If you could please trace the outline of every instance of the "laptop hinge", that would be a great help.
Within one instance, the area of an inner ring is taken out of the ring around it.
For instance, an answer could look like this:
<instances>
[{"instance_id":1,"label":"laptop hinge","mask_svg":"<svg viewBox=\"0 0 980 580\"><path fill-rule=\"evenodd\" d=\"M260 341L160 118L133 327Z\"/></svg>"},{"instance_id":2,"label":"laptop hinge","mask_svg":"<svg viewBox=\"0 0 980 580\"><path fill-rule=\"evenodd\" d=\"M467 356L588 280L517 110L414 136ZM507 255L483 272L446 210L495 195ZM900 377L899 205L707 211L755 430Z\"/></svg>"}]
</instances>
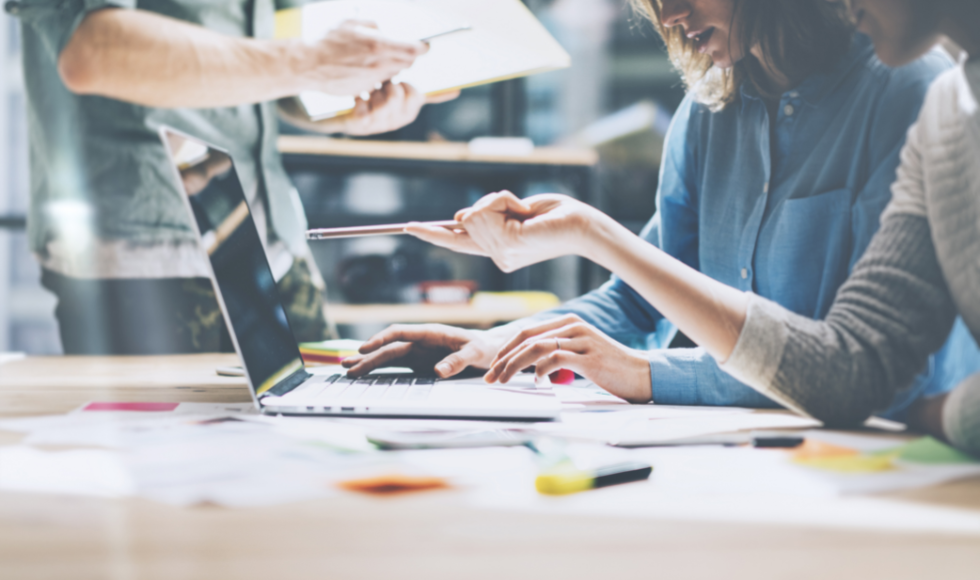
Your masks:
<instances>
[{"instance_id":1,"label":"laptop hinge","mask_svg":"<svg viewBox=\"0 0 980 580\"><path fill-rule=\"evenodd\" d=\"M313 376L304 369L306 368L301 368L278 383L264 394L262 398L266 396L281 396L291 391Z\"/></svg>"}]
</instances>

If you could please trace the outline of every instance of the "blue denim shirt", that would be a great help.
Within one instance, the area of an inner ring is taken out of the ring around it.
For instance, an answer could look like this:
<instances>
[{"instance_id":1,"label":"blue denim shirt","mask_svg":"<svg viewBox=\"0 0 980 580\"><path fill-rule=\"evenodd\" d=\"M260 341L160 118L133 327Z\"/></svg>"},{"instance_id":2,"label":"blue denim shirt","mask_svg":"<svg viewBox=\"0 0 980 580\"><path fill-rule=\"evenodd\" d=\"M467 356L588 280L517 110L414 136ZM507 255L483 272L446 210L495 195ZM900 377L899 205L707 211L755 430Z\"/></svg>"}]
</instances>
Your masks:
<instances>
[{"instance_id":1,"label":"blue denim shirt","mask_svg":"<svg viewBox=\"0 0 980 580\"><path fill-rule=\"evenodd\" d=\"M826 316L837 291L879 227L879 215L888 203L907 129L915 121L930 82L953 63L938 50L903 68L891 69L879 62L867 37L858 34L848 55L828 74L815 74L781 97L773 132L765 104L750 87L743 87L739 99L717 113L687 97L676 112L666 139L658 193L658 212L642 231L641 237L689 265L730 286L762 295L797 313L817 319ZM776 406L773 402L726 374L703 348L665 350L677 330L629 286L614 276L606 285L548 314L574 312L623 344L650 349L653 402L665 404ZM915 392L937 392L954 386L957 377L980 365L980 352L961 323L945 349L934 357L929 376L919 378ZM914 398L905 394L889 415L895 417Z\"/></svg>"}]
</instances>

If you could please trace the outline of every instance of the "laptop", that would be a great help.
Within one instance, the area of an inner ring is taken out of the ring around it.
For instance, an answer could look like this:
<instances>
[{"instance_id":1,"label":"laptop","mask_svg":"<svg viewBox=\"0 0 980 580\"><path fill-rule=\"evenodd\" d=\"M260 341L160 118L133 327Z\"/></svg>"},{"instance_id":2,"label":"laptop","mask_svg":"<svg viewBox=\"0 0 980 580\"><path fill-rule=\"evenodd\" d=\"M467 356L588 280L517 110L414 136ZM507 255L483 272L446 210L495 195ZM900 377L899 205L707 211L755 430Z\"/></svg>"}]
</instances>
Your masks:
<instances>
[{"instance_id":1,"label":"laptop","mask_svg":"<svg viewBox=\"0 0 980 580\"><path fill-rule=\"evenodd\" d=\"M526 375L506 385L488 385L480 378L442 380L408 373L375 372L356 380L340 373L312 373L305 367L285 313L278 290L232 158L226 151L169 127L161 127L160 133L202 248L207 254L216 295L236 350L242 362L255 405L262 412L272 414L337 416L436 417L530 420L556 419L561 407L551 388L534 384L533 376Z\"/></svg>"}]
</instances>

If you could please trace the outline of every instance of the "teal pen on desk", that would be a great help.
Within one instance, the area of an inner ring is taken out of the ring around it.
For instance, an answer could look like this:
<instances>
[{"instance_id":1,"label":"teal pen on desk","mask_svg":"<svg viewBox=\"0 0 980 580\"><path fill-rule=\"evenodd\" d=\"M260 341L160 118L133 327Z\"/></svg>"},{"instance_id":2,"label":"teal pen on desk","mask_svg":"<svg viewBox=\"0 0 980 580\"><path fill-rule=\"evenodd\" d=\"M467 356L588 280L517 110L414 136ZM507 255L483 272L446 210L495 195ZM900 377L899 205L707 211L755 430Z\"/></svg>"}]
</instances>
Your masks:
<instances>
[{"instance_id":1,"label":"teal pen on desk","mask_svg":"<svg viewBox=\"0 0 980 580\"><path fill-rule=\"evenodd\" d=\"M540 493L548 495L562 495L625 483L640 481L648 479L653 470L652 466L637 462L628 462L587 470L578 469L570 462L564 462L536 477L535 485Z\"/></svg>"}]
</instances>

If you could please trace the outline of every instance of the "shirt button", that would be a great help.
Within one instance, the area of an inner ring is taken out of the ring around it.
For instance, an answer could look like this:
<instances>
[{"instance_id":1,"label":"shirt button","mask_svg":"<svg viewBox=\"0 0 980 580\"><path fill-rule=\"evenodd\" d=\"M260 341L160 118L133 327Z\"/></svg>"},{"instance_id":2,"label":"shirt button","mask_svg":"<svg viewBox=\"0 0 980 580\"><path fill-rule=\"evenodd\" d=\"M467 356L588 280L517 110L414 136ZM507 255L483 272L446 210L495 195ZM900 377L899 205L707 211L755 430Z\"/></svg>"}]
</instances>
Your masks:
<instances>
[{"instance_id":1,"label":"shirt button","mask_svg":"<svg viewBox=\"0 0 980 580\"><path fill-rule=\"evenodd\" d=\"M747 268L742 268L741 271L741 278L743 279L747 279L748 277L748 272Z\"/></svg>"},{"instance_id":2,"label":"shirt button","mask_svg":"<svg viewBox=\"0 0 980 580\"><path fill-rule=\"evenodd\" d=\"M765 183L767 184L764 184L763 191L764 194L767 194L769 190L769 183Z\"/></svg>"},{"instance_id":3,"label":"shirt button","mask_svg":"<svg viewBox=\"0 0 980 580\"><path fill-rule=\"evenodd\" d=\"M791 104L787 104L784 108L784 112L786 116L791 116L795 113L795 109Z\"/></svg>"},{"instance_id":4,"label":"shirt button","mask_svg":"<svg viewBox=\"0 0 980 580\"><path fill-rule=\"evenodd\" d=\"M793 91L788 94L788 96L791 98L797 98L799 95L799 93L795 91Z\"/></svg>"}]
</instances>

